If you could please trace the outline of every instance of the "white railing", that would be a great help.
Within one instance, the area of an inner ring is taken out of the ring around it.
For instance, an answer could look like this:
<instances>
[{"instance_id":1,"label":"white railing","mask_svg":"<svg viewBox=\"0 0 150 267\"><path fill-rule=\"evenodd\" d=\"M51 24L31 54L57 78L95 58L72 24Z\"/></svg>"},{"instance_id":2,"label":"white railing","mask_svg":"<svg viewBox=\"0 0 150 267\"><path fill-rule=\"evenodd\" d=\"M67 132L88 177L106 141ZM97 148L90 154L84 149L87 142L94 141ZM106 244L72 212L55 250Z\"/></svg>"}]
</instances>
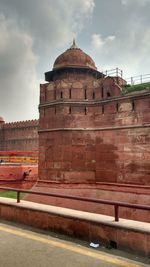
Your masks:
<instances>
[{"instance_id":1,"label":"white railing","mask_svg":"<svg viewBox=\"0 0 150 267\"><path fill-rule=\"evenodd\" d=\"M134 76L129 78L125 79L127 82L127 84L131 84L132 85L145 83L150 82L150 73L148 74L146 74Z\"/></svg>"},{"instance_id":2,"label":"white railing","mask_svg":"<svg viewBox=\"0 0 150 267\"><path fill-rule=\"evenodd\" d=\"M116 77L121 77L121 79L123 75L123 71L122 70L118 68L113 68L115 69L106 70L102 72L103 74L107 76L110 76L113 77L111 76Z\"/></svg>"},{"instance_id":3,"label":"white railing","mask_svg":"<svg viewBox=\"0 0 150 267\"><path fill-rule=\"evenodd\" d=\"M102 72L105 76L115 77L119 77L124 79L127 83L128 84L132 85L145 83L150 82L150 73L146 74L139 75L133 76L129 78L123 78L123 72L122 70L118 68L113 68L115 69L106 70Z\"/></svg>"}]
</instances>

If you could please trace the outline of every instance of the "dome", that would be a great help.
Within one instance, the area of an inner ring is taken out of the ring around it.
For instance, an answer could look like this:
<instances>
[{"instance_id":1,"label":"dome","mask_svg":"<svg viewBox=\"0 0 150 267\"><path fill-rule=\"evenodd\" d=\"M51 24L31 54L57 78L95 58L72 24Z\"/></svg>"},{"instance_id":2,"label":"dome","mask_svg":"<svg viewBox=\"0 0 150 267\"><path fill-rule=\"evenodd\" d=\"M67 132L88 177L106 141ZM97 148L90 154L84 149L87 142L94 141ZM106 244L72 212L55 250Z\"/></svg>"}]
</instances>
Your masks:
<instances>
[{"instance_id":1,"label":"dome","mask_svg":"<svg viewBox=\"0 0 150 267\"><path fill-rule=\"evenodd\" d=\"M75 40L73 40L73 42L72 46L59 56L57 58L54 63L53 68L53 70L55 70L66 67L84 68L87 68L97 70L97 69L94 62L90 56L85 53L80 49L76 46Z\"/></svg>"}]
</instances>

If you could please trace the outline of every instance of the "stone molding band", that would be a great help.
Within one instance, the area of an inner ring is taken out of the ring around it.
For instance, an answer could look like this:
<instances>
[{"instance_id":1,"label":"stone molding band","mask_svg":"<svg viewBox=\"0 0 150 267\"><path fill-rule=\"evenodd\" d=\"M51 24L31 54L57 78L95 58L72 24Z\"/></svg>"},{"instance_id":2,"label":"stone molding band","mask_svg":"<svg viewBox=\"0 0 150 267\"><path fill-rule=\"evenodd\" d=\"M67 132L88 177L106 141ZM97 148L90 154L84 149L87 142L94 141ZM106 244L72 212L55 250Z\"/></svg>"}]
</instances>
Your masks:
<instances>
[{"instance_id":1,"label":"stone molding band","mask_svg":"<svg viewBox=\"0 0 150 267\"><path fill-rule=\"evenodd\" d=\"M103 128L105 127L99 128L58 128L48 129L44 129L38 130L38 133L48 132L63 131L102 131L117 130L131 129L138 128L149 128L150 126L150 124L146 124L144 125L133 125L123 126L107 127Z\"/></svg>"},{"instance_id":2,"label":"stone molding band","mask_svg":"<svg viewBox=\"0 0 150 267\"><path fill-rule=\"evenodd\" d=\"M98 104L102 105L106 103L116 102L124 100L131 100L129 99L135 100L140 99L140 100L146 97L150 97L150 92L147 92L143 94L123 96L119 97L112 97L108 99L94 100L87 100L89 99L83 100L77 100L75 101L71 100L67 100L63 99L50 101L39 105L39 109L45 107L53 106L63 104L67 104L84 105L100 105Z\"/></svg>"}]
</instances>

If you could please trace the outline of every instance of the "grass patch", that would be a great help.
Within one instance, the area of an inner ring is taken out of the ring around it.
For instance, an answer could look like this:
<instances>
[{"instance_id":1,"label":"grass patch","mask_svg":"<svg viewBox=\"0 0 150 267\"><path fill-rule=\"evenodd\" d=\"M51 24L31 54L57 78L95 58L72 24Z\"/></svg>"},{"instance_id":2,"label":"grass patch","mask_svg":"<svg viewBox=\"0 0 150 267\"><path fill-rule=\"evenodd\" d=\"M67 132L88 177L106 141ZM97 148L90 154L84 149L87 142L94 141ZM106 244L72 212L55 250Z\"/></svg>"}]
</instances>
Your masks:
<instances>
[{"instance_id":1,"label":"grass patch","mask_svg":"<svg viewBox=\"0 0 150 267\"><path fill-rule=\"evenodd\" d=\"M17 193L13 191L3 191L5 192L0 192L0 197L3 197L15 199L17 198ZM24 199L24 197L28 194L24 193L21 193L20 195L20 199Z\"/></svg>"},{"instance_id":2,"label":"grass patch","mask_svg":"<svg viewBox=\"0 0 150 267\"><path fill-rule=\"evenodd\" d=\"M148 82L146 83L139 84L133 85L128 84L123 86L122 87L122 93L125 94L130 93L136 91L140 91L144 90L148 88L150 89L150 82Z\"/></svg>"}]
</instances>

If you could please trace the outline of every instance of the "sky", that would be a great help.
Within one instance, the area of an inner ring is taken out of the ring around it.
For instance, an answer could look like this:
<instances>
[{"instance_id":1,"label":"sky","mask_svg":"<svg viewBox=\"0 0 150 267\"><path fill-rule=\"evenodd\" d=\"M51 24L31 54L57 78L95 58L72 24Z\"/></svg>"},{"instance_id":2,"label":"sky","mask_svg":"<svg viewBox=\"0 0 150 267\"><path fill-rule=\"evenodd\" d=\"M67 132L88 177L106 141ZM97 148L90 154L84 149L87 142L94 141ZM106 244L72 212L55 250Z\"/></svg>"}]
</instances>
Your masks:
<instances>
[{"instance_id":1,"label":"sky","mask_svg":"<svg viewBox=\"0 0 150 267\"><path fill-rule=\"evenodd\" d=\"M39 84L44 82L44 73L52 69L55 58L71 46L73 37L75 37L77 45L85 52L93 58L99 71L102 71L118 67L123 70L123 74L124 78L136 75L150 73L150 0L50 0L0 0L0 115L8 122L32 119L38 118L39 90Z\"/></svg>"}]
</instances>

